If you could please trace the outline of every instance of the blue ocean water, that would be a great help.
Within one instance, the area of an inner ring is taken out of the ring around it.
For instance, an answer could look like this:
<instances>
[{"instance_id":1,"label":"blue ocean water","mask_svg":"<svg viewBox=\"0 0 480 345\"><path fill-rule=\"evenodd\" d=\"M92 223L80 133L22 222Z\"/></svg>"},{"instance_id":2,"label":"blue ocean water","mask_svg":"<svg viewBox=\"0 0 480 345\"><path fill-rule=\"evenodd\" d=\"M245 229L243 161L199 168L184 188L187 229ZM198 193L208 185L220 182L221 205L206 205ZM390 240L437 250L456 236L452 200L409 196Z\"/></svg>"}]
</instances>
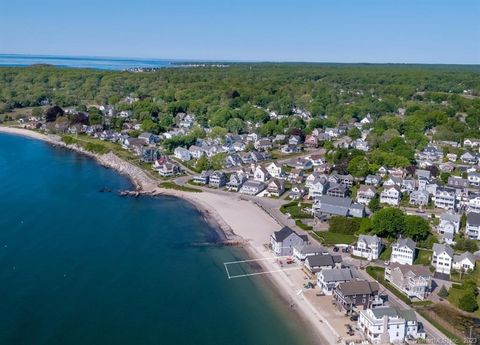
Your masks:
<instances>
[{"instance_id":1,"label":"blue ocean water","mask_svg":"<svg viewBox=\"0 0 480 345\"><path fill-rule=\"evenodd\" d=\"M128 179L98 165L87 157L40 142L20 137L0 134L0 344L15 345L64 345L149 344L208 345L217 344L302 345L314 343L296 317L260 277L227 280L222 262L243 258L245 254L238 249L222 247L194 247L192 243L214 240L216 235L195 208L182 200L170 197L152 198L119 197L115 192L100 192L104 187L115 191L131 187Z\"/></svg>"},{"instance_id":2,"label":"blue ocean water","mask_svg":"<svg viewBox=\"0 0 480 345\"><path fill-rule=\"evenodd\" d=\"M122 70L139 67L153 67L158 68L173 67L172 61L151 59L110 58L104 57L85 57L63 56L42 56L30 55L8 54L0 54L0 66L19 67L29 66L33 64L50 64L58 67L79 68L99 69L106 70Z\"/></svg>"}]
</instances>

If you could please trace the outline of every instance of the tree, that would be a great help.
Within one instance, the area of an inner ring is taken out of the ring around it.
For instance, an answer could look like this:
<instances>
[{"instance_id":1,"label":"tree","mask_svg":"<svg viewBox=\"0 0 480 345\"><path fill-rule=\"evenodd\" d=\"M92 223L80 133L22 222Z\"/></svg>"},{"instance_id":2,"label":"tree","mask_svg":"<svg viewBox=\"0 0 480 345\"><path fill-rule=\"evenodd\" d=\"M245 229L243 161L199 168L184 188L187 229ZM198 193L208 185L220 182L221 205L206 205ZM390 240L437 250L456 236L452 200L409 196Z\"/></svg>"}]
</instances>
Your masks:
<instances>
[{"instance_id":1,"label":"tree","mask_svg":"<svg viewBox=\"0 0 480 345\"><path fill-rule=\"evenodd\" d=\"M458 307L462 310L463 310L467 312L473 312L477 310L478 308L478 304L476 299L476 295L471 291L469 291L463 295L459 300L458 303Z\"/></svg>"},{"instance_id":2,"label":"tree","mask_svg":"<svg viewBox=\"0 0 480 345\"><path fill-rule=\"evenodd\" d=\"M463 251L467 251L473 253L477 251L478 250L478 246L477 241L468 239L466 238L458 238L457 237L455 247L454 245L455 250L465 252Z\"/></svg>"},{"instance_id":3,"label":"tree","mask_svg":"<svg viewBox=\"0 0 480 345\"><path fill-rule=\"evenodd\" d=\"M368 208L374 213L380 210L381 208L379 197L378 195L375 195L370 201L368 205Z\"/></svg>"},{"instance_id":4,"label":"tree","mask_svg":"<svg viewBox=\"0 0 480 345\"><path fill-rule=\"evenodd\" d=\"M43 113L43 111L40 107L36 107L32 109L32 116L37 117L41 117ZM1 109L0 112L1 114Z\"/></svg>"},{"instance_id":5,"label":"tree","mask_svg":"<svg viewBox=\"0 0 480 345\"><path fill-rule=\"evenodd\" d=\"M59 116L63 116L64 112L62 108L58 106L54 106L49 108L45 111L45 116L46 122L54 122Z\"/></svg>"},{"instance_id":6,"label":"tree","mask_svg":"<svg viewBox=\"0 0 480 345\"><path fill-rule=\"evenodd\" d=\"M230 132L235 134L239 134L243 130L244 126L244 124L242 120L238 118L232 118L228 120L226 124L226 129Z\"/></svg>"},{"instance_id":7,"label":"tree","mask_svg":"<svg viewBox=\"0 0 480 345\"><path fill-rule=\"evenodd\" d=\"M400 209L388 207L389 208L384 208L375 213L372 217L372 228L374 233L382 237L386 237L393 238L402 233L404 229L405 225L405 218L404 214Z\"/></svg>"},{"instance_id":8,"label":"tree","mask_svg":"<svg viewBox=\"0 0 480 345\"><path fill-rule=\"evenodd\" d=\"M352 127L348 132L347 136L348 135L352 140L355 140L361 138L362 135L360 130L358 128L354 127Z\"/></svg>"},{"instance_id":9,"label":"tree","mask_svg":"<svg viewBox=\"0 0 480 345\"><path fill-rule=\"evenodd\" d=\"M226 153L219 153L215 155L214 155L211 160L211 168L215 170L221 170L224 166L225 161L226 157Z\"/></svg>"},{"instance_id":10,"label":"tree","mask_svg":"<svg viewBox=\"0 0 480 345\"><path fill-rule=\"evenodd\" d=\"M444 285L442 285L442 286L438 293L436 294L440 297L443 298L447 298L449 294L448 295L448 290L446 289Z\"/></svg>"},{"instance_id":11,"label":"tree","mask_svg":"<svg viewBox=\"0 0 480 345\"><path fill-rule=\"evenodd\" d=\"M353 158L352 158L348 164L348 168L347 169L350 174L355 177L365 177L369 172L369 165L368 160L367 160L362 156L358 156Z\"/></svg>"},{"instance_id":12,"label":"tree","mask_svg":"<svg viewBox=\"0 0 480 345\"><path fill-rule=\"evenodd\" d=\"M198 171L210 170L211 166L210 162L206 156L203 155L196 161L195 168Z\"/></svg>"},{"instance_id":13,"label":"tree","mask_svg":"<svg viewBox=\"0 0 480 345\"><path fill-rule=\"evenodd\" d=\"M216 126L212 128L208 136L211 138L213 138L224 139L227 133L227 131L225 128L217 126Z\"/></svg>"},{"instance_id":14,"label":"tree","mask_svg":"<svg viewBox=\"0 0 480 345\"><path fill-rule=\"evenodd\" d=\"M415 215L406 215L405 218L405 227L403 232L402 230L402 234L413 239L415 241L420 241L426 239L430 233L430 226L428 222L423 218L419 216Z\"/></svg>"},{"instance_id":15,"label":"tree","mask_svg":"<svg viewBox=\"0 0 480 345\"><path fill-rule=\"evenodd\" d=\"M97 125L102 124L103 116L103 115L100 110L94 107L90 107L88 110L89 115L89 119L90 125Z\"/></svg>"}]
</instances>

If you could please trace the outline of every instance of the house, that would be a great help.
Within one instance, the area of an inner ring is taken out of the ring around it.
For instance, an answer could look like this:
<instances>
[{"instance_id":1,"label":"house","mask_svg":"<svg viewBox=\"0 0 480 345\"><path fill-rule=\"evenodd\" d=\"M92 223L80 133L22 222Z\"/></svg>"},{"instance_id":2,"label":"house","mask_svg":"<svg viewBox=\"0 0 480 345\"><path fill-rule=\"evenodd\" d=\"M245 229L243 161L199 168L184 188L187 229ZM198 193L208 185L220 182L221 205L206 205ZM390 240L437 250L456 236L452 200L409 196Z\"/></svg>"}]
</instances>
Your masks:
<instances>
[{"instance_id":1,"label":"house","mask_svg":"<svg viewBox=\"0 0 480 345\"><path fill-rule=\"evenodd\" d=\"M416 181L412 179L405 179L402 181L401 190L403 192L405 192L410 193L416 189Z\"/></svg>"},{"instance_id":2,"label":"house","mask_svg":"<svg viewBox=\"0 0 480 345\"><path fill-rule=\"evenodd\" d=\"M374 236L366 235L361 234L358 239L356 245L352 247L352 255L359 257L365 258L369 260L374 260L378 259L381 252L382 252L383 246L381 239L375 235Z\"/></svg>"},{"instance_id":3,"label":"house","mask_svg":"<svg viewBox=\"0 0 480 345\"><path fill-rule=\"evenodd\" d=\"M300 136L296 135L292 135L288 140L288 144L291 145L298 145L301 143L301 139Z\"/></svg>"},{"instance_id":4,"label":"house","mask_svg":"<svg viewBox=\"0 0 480 345\"><path fill-rule=\"evenodd\" d=\"M417 190L411 192L409 198L409 203L413 205L420 206L424 206L428 205L429 199L429 194L427 191L423 190Z\"/></svg>"},{"instance_id":5,"label":"house","mask_svg":"<svg viewBox=\"0 0 480 345\"><path fill-rule=\"evenodd\" d=\"M194 176L193 181L195 183L205 185L209 184L210 176L211 176L213 172L210 170L204 170L198 175Z\"/></svg>"},{"instance_id":6,"label":"house","mask_svg":"<svg viewBox=\"0 0 480 345\"><path fill-rule=\"evenodd\" d=\"M385 306L364 310L360 310L358 321L358 325L360 329L364 333L366 338L373 344L399 344L404 343L406 339L410 338L417 339L424 339L426 335L422 324L417 321L415 311L408 309L399 309Z\"/></svg>"},{"instance_id":7,"label":"house","mask_svg":"<svg viewBox=\"0 0 480 345\"><path fill-rule=\"evenodd\" d=\"M334 174L329 177L330 182L335 183L341 184L347 187L352 187L354 183L354 179L352 175L348 174L349 175Z\"/></svg>"},{"instance_id":8,"label":"house","mask_svg":"<svg viewBox=\"0 0 480 345\"><path fill-rule=\"evenodd\" d=\"M173 176L179 173L180 171L179 167L176 165L170 162L166 162L158 167L157 169L160 176L164 177L168 177Z\"/></svg>"},{"instance_id":9,"label":"house","mask_svg":"<svg viewBox=\"0 0 480 345\"><path fill-rule=\"evenodd\" d=\"M276 163L272 162L266 168L266 170L270 176L275 178L279 178L283 176L282 167L281 165L277 165Z\"/></svg>"},{"instance_id":10,"label":"house","mask_svg":"<svg viewBox=\"0 0 480 345\"><path fill-rule=\"evenodd\" d=\"M318 141L318 137L313 135L307 135L305 139L305 146L310 147L317 147L319 142Z\"/></svg>"},{"instance_id":11,"label":"house","mask_svg":"<svg viewBox=\"0 0 480 345\"><path fill-rule=\"evenodd\" d=\"M457 176L451 176L448 178L447 185L450 187L462 189L463 188L468 188L470 184L469 180L468 179L464 179Z\"/></svg>"},{"instance_id":12,"label":"house","mask_svg":"<svg viewBox=\"0 0 480 345\"><path fill-rule=\"evenodd\" d=\"M260 181L252 180L248 180L243 183L243 184L239 191L239 193L247 195L252 195L252 196L257 194L264 190L266 187L265 183L264 183Z\"/></svg>"},{"instance_id":13,"label":"house","mask_svg":"<svg viewBox=\"0 0 480 345\"><path fill-rule=\"evenodd\" d=\"M402 264L413 265L416 253L416 243L409 238L404 238L400 237L392 246L392 251L390 259L390 263L397 263Z\"/></svg>"},{"instance_id":14,"label":"house","mask_svg":"<svg viewBox=\"0 0 480 345\"><path fill-rule=\"evenodd\" d=\"M259 150L263 150L263 151L267 150L272 149L273 146L271 140L266 138L262 138L257 141L256 141L254 145L255 149Z\"/></svg>"},{"instance_id":15,"label":"house","mask_svg":"<svg viewBox=\"0 0 480 345\"><path fill-rule=\"evenodd\" d=\"M480 213L472 212L471 212L467 214L467 217L466 228L465 232L468 238L471 239L480 240Z\"/></svg>"},{"instance_id":16,"label":"house","mask_svg":"<svg viewBox=\"0 0 480 345\"><path fill-rule=\"evenodd\" d=\"M400 291L407 295L410 299L415 298L422 300L426 298L431 291L432 276L433 276L427 266L419 265L402 265L397 263L393 263L386 267L385 272L385 279Z\"/></svg>"},{"instance_id":17,"label":"house","mask_svg":"<svg viewBox=\"0 0 480 345\"><path fill-rule=\"evenodd\" d=\"M395 185L390 187L386 187L380 194L380 203L383 203L388 204L394 206L398 206L399 203L401 198L401 194L400 189L398 186Z\"/></svg>"},{"instance_id":18,"label":"house","mask_svg":"<svg viewBox=\"0 0 480 345\"><path fill-rule=\"evenodd\" d=\"M469 152L466 152L460 156L460 159L463 163L468 164L477 164L478 162L478 161L477 157Z\"/></svg>"},{"instance_id":19,"label":"house","mask_svg":"<svg viewBox=\"0 0 480 345\"><path fill-rule=\"evenodd\" d=\"M311 160L314 167L324 164L325 162L324 158L320 155L318 154L314 154L309 157L310 162Z\"/></svg>"},{"instance_id":20,"label":"house","mask_svg":"<svg viewBox=\"0 0 480 345\"><path fill-rule=\"evenodd\" d=\"M445 274L450 274L454 257L454 253L453 249L449 246L444 244L434 243L433 246L433 251L431 263L435 270L437 272Z\"/></svg>"},{"instance_id":21,"label":"house","mask_svg":"<svg viewBox=\"0 0 480 345\"><path fill-rule=\"evenodd\" d=\"M156 137L154 134L147 132L142 132L138 137L138 139L142 140L144 143L148 145L153 144L156 142Z\"/></svg>"},{"instance_id":22,"label":"house","mask_svg":"<svg viewBox=\"0 0 480 345\"><path fill-rule=\"evenodd\" d=\"M453 163L457 161L458 157L458 155L453 153L447 153L446 157L448 160L448 161Z\"/></svg>"},{"instance_id":23,"label":"house","mask_svg":"<svg viewBox=\"0 0 480 345\"><path fill-rule=\"evenodd\" d=\"M458 233L460 229L460 222L461 218L459 214L454 213L450 211L446 211L440 215L440 222L437 229L447 243L452 244L449 239L453 239L456 233Z\"/></svg>"},{"instance_id":24,"label":"house","mask_svg":"<svg viewBox=\"0 0 480 345\"><path fill-rule=\"evenodd\" d=\"M327 191L327 195L334 197L345 198L347 195L348 191L347 187L341 184L340 184L335 183L331 184Z\"/></svg>"},{"instance_id":25,"label":"house","mask_svg":"<svg viewBox=\"0 0 480 345\"><path fill-rule=\"evenodd\" d=\"M474 255L469 252L465 252L459 255L454 255L453 261L452 268L456 270L465 272L470 270L471 271L475 270L476 259Z\"/></svg>"},{"instance_id":26,"label":"house","mask_svg":"<svg viewBox=\"0 0 480 345\"><path fill-rule=\"evenodd\" d=\"M443 156L443 150L437 146L432 145L428 145L419 155L419 158L427 160L434 161L441 159Z\"/></svg>"},{"instance_id":27,"label":"house","mask_svg":"<svg viewBox=\"0 0 480 345\"><path fill-rule=\"evenodd\" d=\"M387 187L396 186L401 187L403 182L403 180L401 177L391 176L384 181L383 186Z\"/></svg>"},{"instance_id":28,"label":"house","mask_svg":"<svg viewBox=\"0 0 480 345\"><path fill-rule=\"evenodd\" d=\"M380 176L376 175L368 175L365 180L365 185L372 186L379 186L382 180Z\"/></svg>"},{"instance_id":29,"label":"house","mask_svg":"<svg viewBox=\"0 0 480 345\"><path fill-rule=\"evenodd\" d=\"M288 180L294 183L303 183L304 179L304 171L296 168L291 170L288 176Z\"/></svg>"},{"instance_id":30,"label":"house","mask_svg":"<svg viewBox=\"0 0 480 345\"><path fill-rule=\"evenodd\" d=\"M291 145L290 144L282 146L281 151L284 154L290 154L297 153L301 152L301 147L297 145Z\"/></svg>"},{"instance_id":31,"label":"house","mask_svg":"<svg viewBox=\"0 0 480 345\"><path fill-rule=\"evenodd\" d=\"M304 187L298 184L294 185L293 185L291 189L289 194L289 198L293 200L297 200L301 199L306 195L306 191Z\"/></svg>"},{"instance_id":32,"label":"house","mask_svg":"<svg viewBox=\"0 0 480 345\"><path fill-rule=\"evenodd\" d=\"M342 311L349 313L357 309L367 309L372 307L372 305L379 303L379 285L377 282L361 281L348 281L350 282L339 283L333 293L333 297L338 308Z\"/></svg>"},{"instance_id":33,"label":"house","mask_svg":"<svg viewBox=\"0 0 480 345\"><path fill-rule=\"evenodd\" d=\"M293 253L293 248L301 246L308 244L308 235L300 235L288 227L283 227L281 230L273 232L270 238L270 242L272 250L277 256L291 256Z\"/></svg>"},{"instance_id":34,"label":"house","mask_svg":"<svg viewBox=\"0 0 480 345\"><path fill-rule=\"evenodd\" d=\"M473 193L469 192L467 197L468 201L467 200L468 211L471 212L480 212L480 193Z\"/></svg>"},{"instance_id":35,"label":"house","mask_svg":"<svg viewBox=\"0 0 480 345\"><path fill-rule=\"evenodd\" d=\"M370 149L370 147L367 141L359 139L353 141L351 146L356 149L361 151L368 152Z\"/></svg>"},{"instance_id":36,"label":"house","mask_svg":"<svg viewBox=\"0 0 480 345\"><path fill-rule=\"evenodd\" d=\"M317 284L325 295L332 295L335 288L341 283L357 280L359 277L358 272L353 268L336 268L332 269L324 269L317 273Z\"/></svg>"},{"instance_id":37,"label":"house","mask_svg":"<svg viewBox=\"0 0 480 345\"><path fill-rule=\"evenodd\" d=\"M311 256L320 255L325 255L329 254L328 250L321 246L313 244L305 244L303 245L294 247L293 250L293 255L297 260L301 261L305 261L307 257Z\"/></svg>"},{"instance_id":38,"label":"house","mask_svg":"<svg viewBox=\"0 0 480 345\"><path fill-rule=\"evenodd\" d=\"M233 191L238 192L247 178L244 174L232 173L228 182L226 186L229 191Z\"/></svg>"},{"instance_id":39,"label":"house","mask_svg":"<svg viewBox=\"0 0 480 345\"><path fill-rule=\"evenodd\" d=\"M270 174L268 172L265 168L259 165L255 168L254 175L253 177L255 181L265 182L270 178Z\"/></svg>"},{"instance_id":40,"label":"house","mask_svg":"<svg viewBox=\"0 0 480 345\"><path fill-rule=\"evenodd\" d=\"M446 209L452 209L452 210L456 209L456 193L455 189L446 187L440 187L436 189L435 198L435 207Z\"/></svg>"},{"instance_id":41,"label":"house","mask_svg":"<svg viewBox=\"0 0 480 345\"><path fill-rule=\"evenodd\" d=\"M368 205L370 201L374 198L377 192L375 187L374 187L367 185L361 185L358 190L357 193L357 202L363 204Z\"/></svg>"},{"instance_id":42,"label":"house","mask_svg":"<svg viewBox=\"0 0 480 345\"><path fill-rule=\"evenodd\" d=\"M348 197L344 198L334 197L326 195L323 195L315 199L312 207L315 215L320 218L327 217L334 215L357 217L361 218L365 216L365 209L364 205L352 203L352 199Z\"/></svg>"},{"instance_id":43,"label":"house","mask_svg":"<svg viewBox=\"0 0 480 345\"><path fill-rule=\"evenodd\" d=\"M285 191L285 184L284 180L282 180L274 178L268 183L267 187L267 191L270 195L278 197L282 195Z\"/></svg>"},{"instance_id":44,"label":"house","mask_svg":"<svg viewBox=\"0 0 480 345\"><path fill-rule=\"evenodd\" d=\"M463 145L465 147L469 147L473 148L478 147L480 146L480 139L472 139L468 138L464 140Z\"/></svg>"},{"instance_id":45,"label":"house","mask_svg":"<svg viewBox=\"0 0 480 345\"><path fill-rule=\"evenodd\" d=\"M431 172L429 170L417 169L415 171L415 176L418 178L423 178L430 179L431 177Z\"/></svg>"},{"instance_id":46,"label":"house","mask_svg":"<svg viewBox=\"0 0 480 345\"><path fill-rule=\"evenodd\" d=\"M307 170L308 170L313 168L313 164L311 160L301 157L300 157L293 160L293 166L298 169Z\"/></svg>"},{"instance_id":47,"label":"house","mask_svg":"<svg viewBox=\"0 0 480 345\"><path fill-rule=\"evenodd\" d=\"M220 188L226 185L227 181L227 177L225 173L221 171L215 171L210 175L209 179L209 183L208 181L209 186L216 188Z\"/></svg>"},{"instance_id":48,"label":"house","mask_svg":"<svg viewBox=\"0 0 480 345\"><path fill-rule=\"evenodd\" d=\"M476 172L472 172L468 173L468 180L470 184L471 185L476 186L480 186L480 173Z\"/></svg>"},{"instance_id":49,"label":"house","mask_svg":"<svg viewBox=\"0 0 480 345\"><path fill-rule=\"evenodd\" d=\"M321 178L317 178L308 184L308 194L309 198L314 199L315 199L325 194L329 187L329 183L327 179L324 177L319 177Z\"/></svg>"},{"instance_id":50,"label":"house","mask_svg":"<svg viewBox=\"0 0 480 345\"><path fill-rule=\"evenodd\" d=\"M305 267L310 273L315 274L319 272L324 269L340 268L339 266L341 265L342 259L341 255L333 255L327 254L325 255L314 255L308 256L305 260Z\"/></svg>"},{"instance_id":51,"label":"house","mask_svg":"<svg viewBox=\"0 0 480 345\"><path fill-rule=\"evenodd\" d=\"M198 159L204 155L205 155L205 151L200 147L195 145L193 145L189 147L189 151L191 155L194 159Z\"/></svg>"},{"instance_id":52,"label":"house","mask_svg":"<svg viewBox=\"0 0 480 345\"><path fill-rule=\"evenodd\" d=\"M187 161L191 160L191 156L190 151L182 147L176 147L174 151L174 156L182 161Z\"/></svg>"}]
</instances>

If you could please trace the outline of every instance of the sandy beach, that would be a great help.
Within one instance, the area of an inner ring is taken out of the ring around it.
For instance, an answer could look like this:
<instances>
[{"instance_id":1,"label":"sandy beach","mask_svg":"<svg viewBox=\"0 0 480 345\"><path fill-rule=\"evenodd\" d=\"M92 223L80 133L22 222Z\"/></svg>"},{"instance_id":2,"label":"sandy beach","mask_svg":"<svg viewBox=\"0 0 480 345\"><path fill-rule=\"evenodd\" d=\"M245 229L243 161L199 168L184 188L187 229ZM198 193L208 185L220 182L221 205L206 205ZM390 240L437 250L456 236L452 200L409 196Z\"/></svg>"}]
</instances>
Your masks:
<instances>
[{"instance_id":1,"label":"sandy beach","mask_svg":"<svg viewBox=\"0 0 480 345\"><path fill-rule=\"evenodd\" d=\"M48 135L25 129L0 126L0 133L19 135L47 142L51 144L68 148L86 154L95 159L102 165L116 170L120 173L129 176L136 188L146 194L155 195L170 195L184 199L195 205L209 220L213 220L222 230L228 239L235 240L241 240L245 243L244 247L252 259L262 259L273 258L273 254L265 246L269 241L271 233L281 228L280 224L263 210L250 201L242 200L239 194L225 195L207 192L197 193L191 193L157 187L160 182L151 178L141 169L121 159L113 153L99 155L88 152L74 145L65 145L58 136ZM315 338L323 345L338 343L340 336L327 320L312 303L312 297L298 291L304 282L292 278L292 274L283 271L266 275L278 290L285 301L289 301L297 315L310 325ZM262 261L262 265L265 270L277 271L279 267L273 259Z\"/></svg>"}]
</instances>

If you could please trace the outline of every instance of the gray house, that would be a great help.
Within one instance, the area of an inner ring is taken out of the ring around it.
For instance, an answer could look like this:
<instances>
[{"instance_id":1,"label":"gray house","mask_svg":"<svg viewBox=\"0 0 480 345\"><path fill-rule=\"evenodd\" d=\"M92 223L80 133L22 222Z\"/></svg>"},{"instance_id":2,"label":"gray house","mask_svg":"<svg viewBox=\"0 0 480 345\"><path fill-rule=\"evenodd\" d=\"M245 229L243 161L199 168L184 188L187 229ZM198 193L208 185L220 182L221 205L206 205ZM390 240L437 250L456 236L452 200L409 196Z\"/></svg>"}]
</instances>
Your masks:
<instances>
[{"instance_id":1,"label":"gray house","mask_svg":"<svg viewBox=\"0 0 480 345\"><path fill-rule=\"evenodd\" d=\"M306 245L308 242L308 235L300 235L288 227L284 227L280 230L274 232L271 236L270 241L273 252L278 256L287 256L293 254L293 248L299 246Z\"/></svg>"},{"instance_id":2,"label":"gray house","mask_svg":"<svg viewBox=\"0 0 480 345\"><path fill-rule=\"evenodd\" d=\"M365 216L365 209L364 205L358 204L352 202L351 198L347 197L345 198L326 195L322 195L314 201L313 210L316 216L320 218L321 217L327 216L327 217L335 215L356 217L361 218Z\"/></svg>"}]
</instances>

